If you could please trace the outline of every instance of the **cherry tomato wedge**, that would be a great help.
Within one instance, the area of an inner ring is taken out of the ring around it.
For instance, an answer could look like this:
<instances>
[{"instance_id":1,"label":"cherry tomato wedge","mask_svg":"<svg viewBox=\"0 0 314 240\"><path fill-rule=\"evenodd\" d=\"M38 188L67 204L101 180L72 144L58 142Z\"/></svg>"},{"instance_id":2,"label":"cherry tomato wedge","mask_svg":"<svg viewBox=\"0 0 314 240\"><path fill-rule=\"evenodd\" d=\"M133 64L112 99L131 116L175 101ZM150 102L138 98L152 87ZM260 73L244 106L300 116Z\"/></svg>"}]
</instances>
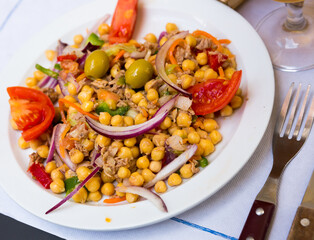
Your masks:
<instances>
[{"instance_id":1,"label":"cherry tomato wedge","mask_svg":"<svg viewBox=\"0 0 314 240\"><path fill-rule=\"evenodd\" d=\"M115 43L123 43L127 42L131 39L134 29L136 21L137 11L137 6L138 0L118 0L118 1L113 17L111 24L111 29L109 35L109 40L110 44Z\"/></svg>"},{"instance_id":2,"label":"cherry tomato wedge","mask_svg":"<svg viewBox=\"0 0 314 240\"><path fill-rule=\"evenodd\" d=\"M74 54L70 54L66 55L62 55L57 57L57 61L60 62L64 61L65 60L70 60L75 61L77 58L78 57Z\"/></svg>"},{"instance_id":3,"label":"cherry tomato wedge","mask_svg":"<svg viewBox=\"0 0 314 240\"><path fill-rule=\"evenodd\" d=\"M41 92L41 91L25 87L8 87L7 91L10 97L11 115L12 113L13 120L17 123L20 130L23 130L22 135L25 141L29 141L37 138L48 129L51 124L55 114L54 106L48 96ZM34 115L31 114L32 111Z\"/></svg>"},{"instance_id":4,"label":"cherry tomato wedge","mask_svg":"<svg viewBox=\"0 0 314 240\"><path fill-rule=\"evenodd\" d=\"M242 72L241 70L235 72L230 80L216 79L210 79L203 83L197 84L187 90L192 94L193 99L192 108L196 115L205 115L219 110L226 106L231 100L234 96L236 92L239 87L241 80Z\"/></svg>"}]
</instances>

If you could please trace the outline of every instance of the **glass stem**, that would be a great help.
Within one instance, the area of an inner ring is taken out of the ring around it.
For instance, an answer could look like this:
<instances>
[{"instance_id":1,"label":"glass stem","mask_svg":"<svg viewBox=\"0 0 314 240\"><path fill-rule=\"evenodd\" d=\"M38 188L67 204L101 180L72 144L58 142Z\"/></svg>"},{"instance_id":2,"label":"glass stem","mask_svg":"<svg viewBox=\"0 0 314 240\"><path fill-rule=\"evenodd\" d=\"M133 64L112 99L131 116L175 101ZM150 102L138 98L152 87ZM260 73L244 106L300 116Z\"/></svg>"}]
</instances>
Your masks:
<instances>
[{"instance_id":1,"label":"glass stem","mask_svg":"<svg viewBox=\"0 0 314 240\"><path fill-rule=\"evenodd\" d=\"M306 28L307 24L307 20L304 18L303 14L303 10L302 10L304 2L299 2L295 3L286 3L287 12L288 12L286 20L283 27L287 31L300 31Z\"/></svg>"}]
</instances>

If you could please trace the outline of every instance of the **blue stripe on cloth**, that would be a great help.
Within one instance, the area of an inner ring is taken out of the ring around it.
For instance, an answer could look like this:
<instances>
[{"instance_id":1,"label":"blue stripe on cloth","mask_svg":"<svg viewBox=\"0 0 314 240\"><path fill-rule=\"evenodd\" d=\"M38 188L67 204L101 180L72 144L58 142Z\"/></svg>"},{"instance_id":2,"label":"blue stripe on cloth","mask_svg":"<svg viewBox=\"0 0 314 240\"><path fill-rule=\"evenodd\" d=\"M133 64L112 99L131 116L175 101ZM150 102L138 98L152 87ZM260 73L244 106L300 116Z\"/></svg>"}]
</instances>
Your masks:
<instances>
[{"instance_id":1,"label":"blue stripe on cloth","mask_svg":"<svg viewBox=\"0 0 314 240\"><path fill-rule=\"evenodd\" d=\"M11 16L20 4L22 1L23 0L19 0L11 10L3 22L0 26L0 32L1 32L10 18Z\"/></svg>"},{"instance_id":2,"label":"blue stripe on cloth","mask_svg":"<svg viewBox=\"0 0 314 240\"><path fill-rule=\"evenodd\" d=\"M186 221L185 220L174 217L170 219L180 223L184 224L188 226L193 227L200 230L211 233L211 234L222 237L223 238L231 240L238 240L237 238L229 236L219 232L213 230L196 224Z\"/></svg>"}]
</instances>

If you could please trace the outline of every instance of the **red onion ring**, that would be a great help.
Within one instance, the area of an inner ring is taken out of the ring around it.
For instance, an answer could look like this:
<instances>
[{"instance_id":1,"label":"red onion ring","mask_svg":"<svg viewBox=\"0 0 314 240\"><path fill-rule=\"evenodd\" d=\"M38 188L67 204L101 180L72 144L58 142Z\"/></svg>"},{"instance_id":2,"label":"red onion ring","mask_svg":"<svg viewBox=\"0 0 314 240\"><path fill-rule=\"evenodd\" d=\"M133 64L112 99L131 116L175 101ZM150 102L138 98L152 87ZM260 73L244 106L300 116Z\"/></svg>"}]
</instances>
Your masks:
<instances>
[{"instance_id":1,"label":"red onion ring","mask_svg":"<svg viewBox=\"0 0 314 240\"><path fill-rule=\"evenodd\" d=\"M55 149L55 143L56 131L58 127L58 125L54 126L50 143L50 147L47 159L46 158L46 163L50 163L48 162L52 161L54 155Z\"/></svg>"},{"instance_id":2,"label":"red onion ring","mask_svg":"<svg viewBox=\"0 0 314 240\"><path fill-rule=\"evenodd\" d=\"M126 139L136 137L145 133L159 126L167 116L169 112L173 107L179 95L177 95L162 106L150 120L141 124L125 127L115 127L104 125L94 120L87 116L85 116L87 122L92 129L98 133L104 136L115 139Z\"/></svg>"},{"instance_id":3,"label":"red onion ring","mask_svg":"<svg viewBox=\"0 0 314 240\"><path fill-rule=\"evenodd\" d=\"M168 212L167 208L164 202L160 196L149 190L145 188L141 187L130 186L126 187L125 186L121 186L116 189L116 191L127 193L137 194L138 195L145 198L151 202L159 209L164 212Z\"/></svg>"},{"instance_id":4,"label":"red onion ring","mask_svg":"<svg viewBox=\"0 0 314 240\"><path fill-rule=\"evenodd\" d=\"M171 162L166 166L162 168L160 172L156 175L154 179L144 185L144 188L149 188L151 187L159 181L164 179L166 178L174 172L176 171L192 157L195 153L197 149L197 145L195 144L193 144L184 152L178 157Z\"/></svg>"},{"instance_id":5,"label":"red onion ring","mask_svg":"<svg viewBox=\"0 0 314 240\"><path fill-rule=\"evenodd\" d=\"M168 40L164 43L157 54L156 59L156 69L158 74L163 80L163 81L176 90L186 96L187 96L191 98L192 97L191 93L189 93L186 91L182 89L171 81L167 75L165 69L165 63L166 59L169 49L175 40L182 38L183 38L188 35L188 31L184 31L173 36Z\"/></svg>"}]
</instances>

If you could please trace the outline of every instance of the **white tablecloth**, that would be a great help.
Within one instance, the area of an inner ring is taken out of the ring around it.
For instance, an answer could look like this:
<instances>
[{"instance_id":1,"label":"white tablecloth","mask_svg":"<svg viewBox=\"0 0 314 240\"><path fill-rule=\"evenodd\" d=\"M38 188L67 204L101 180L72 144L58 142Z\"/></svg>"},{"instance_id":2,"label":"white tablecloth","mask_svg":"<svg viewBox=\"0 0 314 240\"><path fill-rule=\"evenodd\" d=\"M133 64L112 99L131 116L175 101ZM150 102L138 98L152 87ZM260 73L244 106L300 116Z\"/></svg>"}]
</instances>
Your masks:
<instances>
[{"instance_id":1,"label":"white tablecloth","mask_svg":"<svg viewBox=\"0 0 314 240\"><path fill-rule=\"evenodd\" d=\"M29 213L18 205L0 188L0 212L17 220L66 239L183 239L210 239L217 240L238 238L255 197L264 183L270 171L272 165L271 142L275 118L289 86L292 81L299 82L306 84L314 81L314 70L298 73L287 73L275 71L276 83L276 94L273 114L268 128L257 150L242 170L224 187L220 191L198 206L172 219L150 226L138 229L116 232L106 232L86 231L67 228L47 222ZM69 11L75 7L89 2L85 0L47 0L43 1L29 0L0 0L0 71L4 68L6 63L31 36L42 29L50 22ZM282 178L278 200L278 204L269 238L275 240L286 239L296 210L302 198L313 169L313 147L314 141L313 134L311 134L303 149L287 168ZM237 11L245 17L254 27L262 17L272 10L283 5L279 2L260 0L247 0ZM263 65L259 69L263 72Z\"/></svg>"}]
</instances>

